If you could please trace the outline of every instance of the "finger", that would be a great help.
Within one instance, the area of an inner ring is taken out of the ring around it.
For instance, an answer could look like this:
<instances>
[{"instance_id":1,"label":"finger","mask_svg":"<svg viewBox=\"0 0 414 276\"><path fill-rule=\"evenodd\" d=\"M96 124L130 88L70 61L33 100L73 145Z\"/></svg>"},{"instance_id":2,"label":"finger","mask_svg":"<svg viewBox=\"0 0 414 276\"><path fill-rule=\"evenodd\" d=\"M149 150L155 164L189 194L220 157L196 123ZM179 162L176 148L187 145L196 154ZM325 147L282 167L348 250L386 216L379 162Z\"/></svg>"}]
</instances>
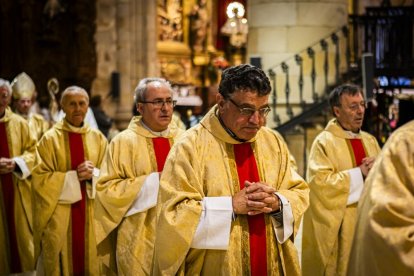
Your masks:
<instances>
[{"instance_id":1,"label":"finger","mask_svg":"<svg viewBox=\"0 0 414 276\"><path fill-rule=\"evenodd\" d=\"M264 192L257 192L257 191L253 193L249 193L247 196L248 199L251 200L258 201L263 200L268 197L269 197L269 194Z\"/></svg>"},{"instance_id":2,"label":"finger","mask_svg":"<svg viewBox=\"0 0 414 276\"><path fill-rule=\"evenodd\" d=\"M259 214L264 213L261 211L249 211L247 214L250 216L258 215Z\"/></svg>"},{"instance_id":3,"label":"finger","mask_svg":"<svg viewBox=\"0 0 414 276\"><path fill-rule=\"evenodd\" d=\"M78 174L82 174L86 172L87 170L87 168L83 167L78 167L77 170Z\"/></svg>"},{"instance_id":4,"label":"finger","mask_svg":"<svg viewBox=\"0 0 414 276\"><path fill-rule=\"evenodd\" d=\"M270 196L266 198L262 201L265 203L270 204L270 205L278 202L278 199L274 196Z\"/></svg>"},{"instance_id":5,"label":"finger","mask_svg":"<svg viewBox=\"0 0 414 276\"><path fill-rule=\"evenodd\" d=\"M257 191L259 188L260 190L260 186L256 184L258 183L252 182L254 183L250 182L249 181L249 185L245 186L246 190L246 193L251 193Z\"/></svg>"},{"instance_id":6,"label":"finger","mask_svg":"<svg viewBox=\"0 0 414 276\"><path fill-rule=\"evenodd\" d=\"M255 182L251 182L246 180L245 183L244 183L246 188L253 184Z\"/></svg>"},{"instance_id":7,"label":"finger","mask_svg":"<svg viewBox=\"0 0 414 276\"><path fill-rule=\"evenodd\" d=\"M250 192L259 191L263 191L269 193L274 193L276 190L272 187L268 185L265 183L259 182L257 182L255 183L249 187L248 186L247 192L252 193Z\"/></svg>"},{"instance_id":8,"label":"finger","mask_svg":"<svg viewBox=\"0 0 414 276\"><path fill-rule=\"evenodd\" d=\"M251 215L256 215L262 213L268 213L272 212L272 209L268 207L265 207L260 209L254 210L247 211L249 212L246 214Z\"/></svg>"},{"instance_id":9,"label":"finger","mask_svg":"<svg viewBox=\"0 0 414 276\"><path fill-rule=\"evenodd\" d=\"M267 204L263 202L259 201L254 201L248 200L246 204L248 207L257 209L258 208L263 208L267 206Z\"/></svg>"}]
</instances>

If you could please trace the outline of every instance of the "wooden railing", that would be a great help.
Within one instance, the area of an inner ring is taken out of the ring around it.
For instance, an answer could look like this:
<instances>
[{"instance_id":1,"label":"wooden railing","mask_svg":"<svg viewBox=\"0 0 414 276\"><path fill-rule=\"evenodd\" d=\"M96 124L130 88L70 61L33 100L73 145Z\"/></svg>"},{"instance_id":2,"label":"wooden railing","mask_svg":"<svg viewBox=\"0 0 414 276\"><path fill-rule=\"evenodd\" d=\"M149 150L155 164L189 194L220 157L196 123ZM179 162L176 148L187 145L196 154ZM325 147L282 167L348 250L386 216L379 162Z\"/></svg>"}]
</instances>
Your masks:
<instances>
[{"instance_id":1,"label":"wooden railing","mask_svg":"<svg viewBox=\"0 0 414 276\"><path fill-rule=\"evenodd\" d=\"M311 118L305 114L308 112L313 115L318 114L311 108L321 108L326 100L328 94L333 87L345 81L355 82L362 86L361 63L361 57L363 53L372 53L374 57L374 78L380 76L403 76L414 80L414 7L375 7L366 9L366 14L362 16L349 15L349 25L342 27L310 46L269 69L268 73L272 83L272 96L273 118L276 129L286 130Z\"/></svg>"},{"instance_id":2,"label":"wooden railing","mask_svg":"<svg viewBox=\"0 0 414 276\"><path fill-rule=\"evenodd\" d=\"M273 117L276 127L280 126L314 106L325 100L330 88L344 79L344 73L348 73L351 62L349 31L347 26L343 26L331 34L277 65L270 68L268 73L272 82L272 95ZM279 111L279 105L283 105L286 113L283 117ZM293 109L293 104L297 107L295 112ZM284 116L287 120L282 120Z\"/></svg>"}]
</instances>

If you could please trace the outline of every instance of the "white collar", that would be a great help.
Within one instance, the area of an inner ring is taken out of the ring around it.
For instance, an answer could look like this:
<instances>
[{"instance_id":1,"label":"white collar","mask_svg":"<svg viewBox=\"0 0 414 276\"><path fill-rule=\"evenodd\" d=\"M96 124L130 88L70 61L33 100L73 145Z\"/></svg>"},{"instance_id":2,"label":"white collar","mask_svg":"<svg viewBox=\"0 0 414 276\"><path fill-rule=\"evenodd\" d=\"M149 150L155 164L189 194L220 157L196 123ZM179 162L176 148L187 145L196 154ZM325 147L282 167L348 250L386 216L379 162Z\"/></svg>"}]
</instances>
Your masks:
<instances>
[{"instance_id":1,"label":"white collar","mask_svg":"<svg viewBox=\"0 0 414 276\"><path fill-rule=\"evenodd\" d=\"M354 132L348 130L344 130L347 135L352 138L356 138L360 136L360 131L359 129L358 133L354 133Z\"/></svg>"},{"instance_id":2,"label":"white collar","mask_svg":"<svg viewBox=\"0 0 414 276\"><path fill-rule=\"evenodd\" d=\"M147 126L143 121L141 118L140 122L144 128L151 132L153 135L161 137L165 137L168 136L168 135L170 131L169 126L166 130L158 132L154 131Z\"/></svg>"}]
</instances>

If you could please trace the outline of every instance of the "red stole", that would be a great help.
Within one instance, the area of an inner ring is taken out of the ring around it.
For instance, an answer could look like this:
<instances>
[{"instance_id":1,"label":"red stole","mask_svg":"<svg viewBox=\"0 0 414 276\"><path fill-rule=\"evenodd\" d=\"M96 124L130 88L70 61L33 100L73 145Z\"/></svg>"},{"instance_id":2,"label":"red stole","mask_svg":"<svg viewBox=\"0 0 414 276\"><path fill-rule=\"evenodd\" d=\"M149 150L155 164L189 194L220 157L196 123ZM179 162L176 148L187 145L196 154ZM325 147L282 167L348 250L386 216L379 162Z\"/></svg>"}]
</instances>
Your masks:
<instances>
[{"instance_id":1,"label":"red stole","mask_svg":"<svg viewBox=\"0 0 414 276\"><path fill-rule=\"evenodd\" d=\"M350 142L353 150L354 158L356 166L360 166L362 163L363 158L367 157L366 156L364 147L362 141L362 139L350 139Z\"/></svg>"},{"instance_id":2,"label":"red stole","mask_svg":"<svg viewBox=\"0 0 414 276\"><path fill-rule=\"evenodd\" d=\"M158 172L162 172L167 157L170 150L170 146L169 139L167 138L162 137L158 137L156 138L152 138L156 159Z\"/></svg>"},{"instance_id":3,"label":"red stole","mask_svg":"<svg viewBox=\"0 0 414 276\"><path fill-rule=\"evenodd\" d=\"M71 207L72 229L72 255L73 275L85 275L85 227L86 221L85 217L86 201L86 184L83 180L81 183L81 188L82 200L72 204ZM76 170L79 165L85 161L83 143L82 138L82 134L76 133L68 132L71 160L71 169Z\"/></svg>"},{"instance_id":4,"label":"red stole","mask_svg":"<svg viewBox=\"0 0 414 276\"><path fill-rule=\"evenodd\" d=\"M9 245L11 261L10 268L10 273L18 273L22 272L19 253L18 249L16 233L16 228L14 216L14 186L13 182L12 173L5 174L1 174L1 184L3 204L5 211L7 227L8 236L9 240ZM0 157L10 158L10 154L8 144L6 128L6 123L0 123ZM5 246L4 248L0 250L6 250Z\"/></svg>"},{"instance_id":5,"label":"red stole","mask_svg":"<svg viewBox=\"0 0 414 276\"><path fill-rule=\"evenodd\" d=\"M250 252L250 258L251 276L263 276L267 275L267 265L266 242L266 228L264 214L260 214L253 216L248 216L248 217ZM250 182L256 182L260 181L256 162L250 142L242 144L234 144L234 150L235 158L239 180L240 190L244 189L244 184L246 180Z\"/></svg>"}]
</instances>

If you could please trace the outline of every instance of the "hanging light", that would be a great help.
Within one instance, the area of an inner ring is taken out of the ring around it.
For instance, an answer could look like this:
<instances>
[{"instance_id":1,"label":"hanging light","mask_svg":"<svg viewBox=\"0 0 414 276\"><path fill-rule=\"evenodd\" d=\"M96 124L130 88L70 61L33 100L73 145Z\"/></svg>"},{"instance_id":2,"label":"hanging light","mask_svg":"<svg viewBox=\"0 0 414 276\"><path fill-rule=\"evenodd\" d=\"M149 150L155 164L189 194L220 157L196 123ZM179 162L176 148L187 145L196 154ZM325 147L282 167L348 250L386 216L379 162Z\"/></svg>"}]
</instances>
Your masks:
<instances>
[{"instance_id":1,"label":"hanging light","mask_svg":"<svg viewBox=\"0 0 414 276\"><path fill-rule=\"evenodd\" d=\"M247 41L248 26L246 17L244 18L245 13L245 9L242 3L236 2L232 2L227 6L226 13L228 18L226 22L221 29L221 33L230 37L230 44L235 47L239 48L243 46Z\"/></svg>"}]
</instances>

